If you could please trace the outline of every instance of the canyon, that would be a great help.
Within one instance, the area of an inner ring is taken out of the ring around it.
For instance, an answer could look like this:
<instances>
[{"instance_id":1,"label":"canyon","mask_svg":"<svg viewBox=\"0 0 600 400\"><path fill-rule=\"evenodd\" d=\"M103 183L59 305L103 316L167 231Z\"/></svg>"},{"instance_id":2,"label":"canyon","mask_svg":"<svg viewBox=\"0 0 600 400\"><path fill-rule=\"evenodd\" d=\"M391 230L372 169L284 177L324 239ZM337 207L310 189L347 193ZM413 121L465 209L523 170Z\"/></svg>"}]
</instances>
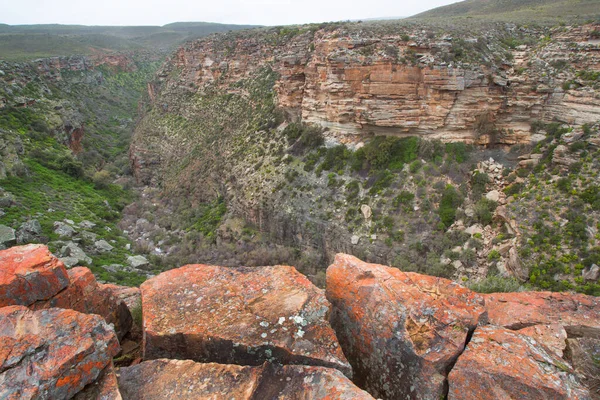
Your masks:
<instances>
[{"instance_id":1,"label":"canyon","mask_svg":"<svg viewBox=\"0 0 600 400\"><path fill-rule=\"evenodd\" d=\"M593 21L546 24L458 20L355 21L235 30L192 40L170 53L159 47L0 62L0 398L147 399L177 398L306 399L599 399L600 290L600 25Z\"/></svg>"}]
</instances>

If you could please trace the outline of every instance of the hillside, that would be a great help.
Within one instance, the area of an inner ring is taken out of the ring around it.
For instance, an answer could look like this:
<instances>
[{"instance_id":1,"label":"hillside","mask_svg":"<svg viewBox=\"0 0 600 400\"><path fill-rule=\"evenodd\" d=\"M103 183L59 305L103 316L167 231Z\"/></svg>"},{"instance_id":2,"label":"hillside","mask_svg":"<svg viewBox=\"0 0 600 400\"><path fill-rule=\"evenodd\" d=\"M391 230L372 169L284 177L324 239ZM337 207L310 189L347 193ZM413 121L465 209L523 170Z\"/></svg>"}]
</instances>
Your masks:
<instances>
[{"instance_id":1,"label":"hillside","mask_svg":"<svg viewBox=\"0 0 600 400\"><path fill-rule=\"evenodd\" d=\"M577 21L596 20L600 17L600 3L596 0L466 0L445 6L436 8L414 16L411 18L424 20L431 19L461 19L468 18L478 22L482 20L498 20L525 23L543 23L561 21Z\"/></svg>"},{"instance_id":2,"label":"hillside","mask_svg":"<svg viewBox=\"0 0 600 400\"><path fill-rule=\"evenodd\" d=\"M0 60L13 61L23 61L38 58L57 56L100 54L108 52L131 50L144 50L168 52L178 45L186 41L208 35L212 33L251 28L251 25L234 25L200 22L185 22L158 26L93 26L52 24L48 25L22 25L12 26L4 24L0 25Z\"/></svg>"},{"instance_id":3,"label":"hillside","mask_svg":"<svg viewBox=\"0 0 600 400\"><path fill-rule=\"evenodd\" d=\"M555 290L572 289L600 295L600 286L590 273L600 261L596 175L599 110L597 25L535 28L490 24L482 30L411 23L384 22L274 28L212 36L185 45L160 69L146 96L146 106L133 135L130 155L137 182L148 186L144 198L126 210L121 227L150 252L159 248L164 268L199 261L230 266L291 263L322 285L324 267L336 252L348 252L370 261L450 278L473 285L528 285Z\"/></svg>"}]
</instances>

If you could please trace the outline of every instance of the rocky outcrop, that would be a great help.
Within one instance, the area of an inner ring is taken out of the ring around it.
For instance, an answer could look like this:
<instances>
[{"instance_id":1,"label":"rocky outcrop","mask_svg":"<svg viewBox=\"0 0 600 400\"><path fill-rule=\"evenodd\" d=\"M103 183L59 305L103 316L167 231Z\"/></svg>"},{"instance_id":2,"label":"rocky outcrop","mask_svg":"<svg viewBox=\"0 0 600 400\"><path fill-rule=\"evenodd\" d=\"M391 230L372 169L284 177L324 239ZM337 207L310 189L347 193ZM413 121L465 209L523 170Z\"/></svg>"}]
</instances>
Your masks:
<instances>
[{"instance_id":1,"label":"rocky outcrop","mask_svg":"<svg viewBox=\"0 0 600 400\"><path fill-rule=\"evenodd\" d=\"M89 268L79 267L67 271L63 263L49 252L48 248L43 245L26 245L11 248L0 252L0 306L15 305L15 304L27 306L34 310L38 310L56 307L71 309L84 313L97 314L102 316L108 323L113 325L120 339L131 329L132 319L131 314L124 302L114 295L111 289L99 285Z\"/></svg>"},{"instance_id":2,"label":"rocky outcrop","mask_svg":"<svg viewBox=\"0 0 600 400\"><path fill-rule=\"evenodd\" d=\"M75 395L74 400L123 400L118 385L117 378L114 367L111 362L102 372L96 381L88 385L80 392Z\"/></svg>"},{"instance_id":3,"label":"rocky outcrop","mask_svg":"<svg viewBox=\"0 0 600 400\"><path fill-rule=\"evenodd\" d=\"M572 368L562 360L530 337L499 327L488 326L477 328L465 351L460 357L448 377L449 385L448 399L459 399L472 400L485 398L494 399L570 399L575 400L590 399L590 394L578 381Z\"/></svg>"},{"instance_id":4,"label":"rocky outcrop","mask_svg":"<svg viewBox=\"0 0 600 400\"><path fill-rule=\"evenodd\" d=\"M40 245L25 245L11 248L7 250L0 251L0 296L0 306L17 305L30 305L37 301L48 300L68 286L69 280L64 264L51 254L46 246Z\"/></svg>"},{"instance_id":5,"label":"rocky outcrop","mask_svg":"<svg viewBox=\"0 0 600 400\"><path fill-rule=\"evenodd\" d=\"M259 365L266 361L288 364L302 364L336 368L351 377L351 370L337 341L336 336L328 321L330 306L323 293L292 267L284 266L249 268L231 268L203 265L190 265L165 272L141 285L144 334L143 354L145 359L167 358L188 359L205 362L217 362L225 364Z\"/></svg>"},{"instance_id":6,"label":"rocky outcrop","mask_svg":"<svg viewBox=\"0 0 600 400\"><path fill-rule=\"evenodd\" d=\"M228 399L251 400L274 399L329 399L333 400L352 399L373 399L369 394L359 389L338 370L320 367L270 364L255 367L209 363L205 364L196 363L190 360L172 360L160 359L141 363L135 366L121 369L119 373L119 384L124 400L155 400L168 398L187 399Z\"/></svg>"},{"instance_id":7,"label":"rocky outcrop","mask_svg":"<svg viewBox=\"0 0 600 400\"><path fill-rule=\"evenodd\" d=\"M363 262L353 256L338 254L334 262L327 270L327 297L333 306L332 322L344 351L355 370L355 381L375 396L390 399L402 398L423 399L440 398L444 396L446 374L463 350L469 336L478 324L487 322L483 297L449 280L412 273L405 273L397 269Z\"/></svg>"},{"instance_id":8,"label":"rocky outcrop","mask_svg":"<svg viewBox=\"0 0 600 400\"><path fill-rule=\"evenodd\" d=\"M600 338L600 300L595 297L578 294L573 294L549 292L521 292L517 293L496 293L485 295L485 301L490 323L512 329L520 329L536 325L557 324L563 326L569 336L588 336Z\"/></svg>"},{"instance_id":9,"label":"rocky outcrop","mask_svg":"<svg viewBox=\"0 0 600 400\"><path fill-rule=\"evenodd\" d=\"M23 306L9 306L0 309L0 398L17 399L41 398L68 399L96 380L118 352L119 346L114 330L99 316L79 313L73 310L55 309L32 311Z\"/></svg>"},{"instance_id":10,"label":"rocky outcrop","mask_svg":"<svg viewBox=\"0 0 600 400\"><path fill-rule=\"evenodd\" d=\"M48 300L35 302L30 307L35 310L55 307L72 309L84 313L98 314L104 318L108 323L113 325L120 340L130 331L132 323L132 316L125 302L115 296L110 288L98 284L93 274L88 268L82 267L77 267L68 271L69 281L69 286Z\"/></svg>"}]
</instances>

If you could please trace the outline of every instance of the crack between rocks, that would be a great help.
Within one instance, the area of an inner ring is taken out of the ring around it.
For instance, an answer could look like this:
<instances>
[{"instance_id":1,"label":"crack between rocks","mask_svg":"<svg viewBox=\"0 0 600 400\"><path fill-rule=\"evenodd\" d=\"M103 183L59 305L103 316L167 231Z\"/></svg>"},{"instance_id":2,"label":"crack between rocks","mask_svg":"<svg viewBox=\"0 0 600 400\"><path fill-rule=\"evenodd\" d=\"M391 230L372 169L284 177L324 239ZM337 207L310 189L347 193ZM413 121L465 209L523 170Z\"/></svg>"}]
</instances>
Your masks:
<instances>
[{"instance_id":1,"label":"crack between rocks","mask_svg":"<svg viewBox=\"0 0 600 400\"><path fill-rule=\"evenodd\" d=\"M455 358L453 361L451 361L445 369L445 377L443 386L443 390L442 399L447 399L449 392L449 384L448 377L450 373L456 364L461 355L463 354L473 337L474 333L478 326L468 330L463 348Z\"/></svg>"}]
</instances>

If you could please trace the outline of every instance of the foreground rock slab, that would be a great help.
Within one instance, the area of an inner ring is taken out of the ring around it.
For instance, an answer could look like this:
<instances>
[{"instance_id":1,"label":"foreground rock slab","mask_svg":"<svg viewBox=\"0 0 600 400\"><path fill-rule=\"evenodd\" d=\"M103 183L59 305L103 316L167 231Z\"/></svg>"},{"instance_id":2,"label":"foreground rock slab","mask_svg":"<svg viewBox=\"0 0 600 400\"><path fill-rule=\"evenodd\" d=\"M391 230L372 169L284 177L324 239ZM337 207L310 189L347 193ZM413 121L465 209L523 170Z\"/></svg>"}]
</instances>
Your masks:
<instances>
[{"instance_id":1,"label":"foreground rock slab","mask_svg":"<svg viewBox=\"0 0 600 400\"><path fill-rule=\"evenodd\" d=\"M75 395L74 400L122 400L114 367L111 363L104 369L96 381L88 385L80 392Z\"/></svg>"},{"instance_id":2,"label":"foreground rock slab","mask_svg":"<svg viewBox=\"0 0 600 400\"><path fill-rule=\"evenodd\" d=\"M553 353L532 338L503 328L492 326L478 327L465 351L460 357L449 375L449 387L448 400L510 399L521 400L554 399L574 400L591 399L589 393L578 381L572 368Z\"/></svg>"},{"instance_id":3,"label":"foreground rock slab","mask_svg":"<svg viewBox=\"0 0 600 400\"><path fill-rule=\"evenodd\" d=\"M443 397L447 370L463 350L468 335L479 323L486 321L483 297L449 280L412 273L405 273L395 268L363 262L352 256L339 253L327 271L327 296L333 306L332 322L345 353L353 366L356 383L375 396L390 399L437 399Z\"/></svg>"},{"instance_id":4,"label":"foreground rock slab","mask_svg":"<svg viewBox=\"0 0 600 400\"><path fill-rule=\"evenodd\" d=\"M600 338L600 298L581 294L573 294L549 292L519 292L515 293L497 293L484 295L490 323L496 325L515 330L537 325L557 324L563 326L569 336L588 336Z\"/></svg>"},{"instance_id":5,"label":"foreground rock slab","mask_svg":"<svg viewBox=\"0 0 600 400\"><path fill-rule=\"evenodd\" d=\"M125 400L156 400L169 398L182 400L211 399L262 400L280 399L293 400L309 399L313 400L374 399L369 394L357 387L339 371L329 368L309 366L265 364L261 366L251 366L228 365L211 363L205 364L197 363L190 360L172 360L161 359L144 362L132 367L121 368L118 377L121 394Z\"/></svg>"},{"instance_id":6,"label":"foreground rock slab","mask_svg":"<svg viewBox=\"0 0 600 400\"><path fill-rule=\"evenodd\" d=\"M72 310L54 309L32 311L23 306L9 306L0 309L0 399L28 399L32 398L55 399L67 399L72 397L87 385L95 381L120 350L115 332L100 316L80 313Z\"/></svg>"},{"instance_id":7,"label":"foreground rock slab","mask_svg":"<svg viewBox=\"0 0 600 400\"><path fill-rule=\"evenodd\" d=\"M147 281L141 286L143 309L144 343L143 348L145 359L167 358L188 359L204 362L216 362L224 364L259 365L266 361L288 364L314 365L337 368L350 377L351 369L343 354L328 320L330 305L323 292L292 267L284 266L249 268L231 268L202 265L189 265L184 267L168 271Z\"/></svg>"},{"instance_id":8,"label":"foreground rock slab","mask_svg":"<svg viewBox=\"0 0 600 400\"><path fill-rule=\"evenodd\" d=\"M76 267L68 271L69 282L69 286L50 299L45 301L39 301L31 305L31 309L42 309L54 307L71 309L85 313L97 314L101 316L109 323L113 325L118 335L119 339L122 339L132 326L132 316L126 304L114 294L110 287L98 284L92 272L87 267Z\"/></svg>"},{"instance_id":9,"label":"foreground rock slab","mask_svg":"<svg viewBox=\"0 0 600 400\"><path fill-rule=\"evenodd\" d=\"M49 299L69 285L69 278L64 264L51 254L45 245L24 245L0 251L0 307L11 305L29 305L37 301Z\"/></svg>"}]
</instances>

